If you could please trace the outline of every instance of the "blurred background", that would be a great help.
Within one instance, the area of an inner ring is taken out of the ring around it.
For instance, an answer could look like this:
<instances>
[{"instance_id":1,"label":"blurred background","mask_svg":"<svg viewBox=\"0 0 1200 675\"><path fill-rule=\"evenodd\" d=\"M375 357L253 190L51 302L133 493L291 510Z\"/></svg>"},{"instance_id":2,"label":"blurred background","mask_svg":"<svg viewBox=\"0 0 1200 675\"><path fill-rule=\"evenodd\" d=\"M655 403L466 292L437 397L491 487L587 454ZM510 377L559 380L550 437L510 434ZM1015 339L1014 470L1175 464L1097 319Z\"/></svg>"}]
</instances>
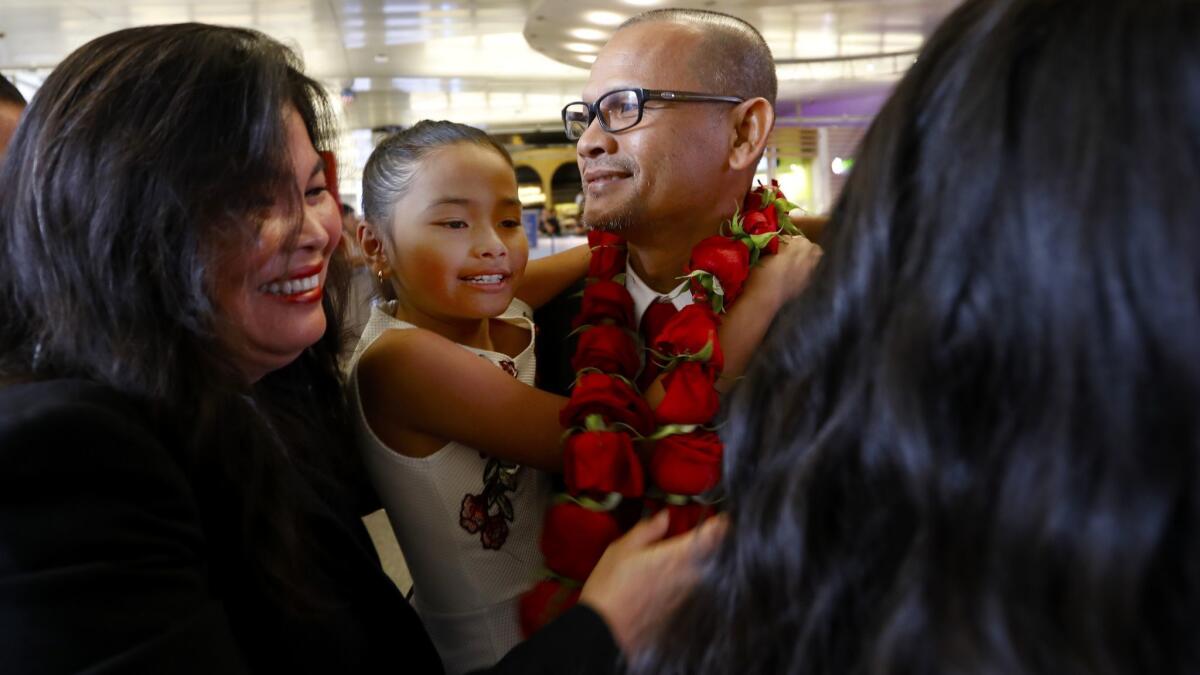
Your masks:
<instances>
[{"instance_id":1,"label":"blurred background","mask_svg":"<svg viewBox=\"0 0 1200 675\"><path fill-rule=\"evenodd\" d=\"M303 56L308 73L329 88L344 132L336 153L340 199L359 211L361 169L375 143L385 134L425 118L454 120L482 127L505 144L513 154L531 243L539 255L569 243L547 235L577 237L580 180L572 144L563 136L559 114L563 105L580 97L589 64L616 26L629 16L654 7L697 7L727 12L747 20L762 32L776 57L780 87L777 125L758 171L762 180L777 179L788 197L810 215L826 214L854 163L854 148L893 84L911 64L926 35L955 4L957 0L838 0L783 2L768 0L681 1L635 0L480 0L444 2L369 0L0 0L0 71L30 98L50 71L67 53L100 34L135 25L190 21L253 27L289 44Z\"/></svg>"}]
</instances>

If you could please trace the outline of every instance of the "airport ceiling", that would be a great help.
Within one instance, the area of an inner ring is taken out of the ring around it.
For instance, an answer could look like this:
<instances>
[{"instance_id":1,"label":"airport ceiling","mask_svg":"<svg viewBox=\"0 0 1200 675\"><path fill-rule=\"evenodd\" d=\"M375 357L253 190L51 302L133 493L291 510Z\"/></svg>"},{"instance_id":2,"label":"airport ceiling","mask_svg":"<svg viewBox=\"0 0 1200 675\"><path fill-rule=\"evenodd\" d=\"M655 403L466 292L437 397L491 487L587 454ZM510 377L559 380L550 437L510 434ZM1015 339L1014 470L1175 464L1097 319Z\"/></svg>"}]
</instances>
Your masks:
<instances>
[{"instance_id":1,"label":"airport ceiling","mask_svg":"<svg viewBox=\"0 0 1200 675\"><path fill-rule=\"evenodd\" d=\"M782 100L809 100L847 92L886 88L908 67L925 36L959 0L723 0L679 1L655 0L477 0L420 2L401 0L0 0L0 71L32 89L66 54L95 36L129 26L185 21L194 21L254 27L299 49L310 73L342 99L346 126L357 129L406 124L425 117L450 118L499 130L556 129L559 110L565 102L577 99L594 54L619 21L644 9L664 6L709 8L741 16L762 30L779 64Z\"/></svg>"}]
</instances>

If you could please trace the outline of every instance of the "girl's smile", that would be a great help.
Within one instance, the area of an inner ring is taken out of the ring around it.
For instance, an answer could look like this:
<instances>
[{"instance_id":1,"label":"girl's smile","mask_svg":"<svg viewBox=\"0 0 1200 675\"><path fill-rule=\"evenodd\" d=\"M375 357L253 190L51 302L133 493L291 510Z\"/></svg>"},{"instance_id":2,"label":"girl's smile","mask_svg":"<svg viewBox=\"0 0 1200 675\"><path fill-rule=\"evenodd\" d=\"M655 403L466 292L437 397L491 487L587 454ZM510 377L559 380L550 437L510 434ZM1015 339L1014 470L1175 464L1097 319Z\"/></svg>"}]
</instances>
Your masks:
<instances>
[{"instance_id":1,"label":"girl's smile","mask_svg":"<svg viewBox=\"0 0 1200 675\"><path fill-rule=\"evenodd\" d=\"M481 323L506 311L524 274L528 253L514 171L508 160L493 148L462 142L440 147L423 158L403 196L395 202L385 240L385 255L375 259L397 293L397 317L448 337L477 334Z\"/></svg>"},{"instance_id":2,"label":"girl's smile","mask_svg":"<svg viewBox=\"0 0 1200 675\"><path fill-rule=\"evenodd\" d=\"M507 289L511 289L511 273L506 270L501 271L487 272L462 276L459 278L463 281L477 289L490 292L499 292Z\"/></svg>"}]
</instances>

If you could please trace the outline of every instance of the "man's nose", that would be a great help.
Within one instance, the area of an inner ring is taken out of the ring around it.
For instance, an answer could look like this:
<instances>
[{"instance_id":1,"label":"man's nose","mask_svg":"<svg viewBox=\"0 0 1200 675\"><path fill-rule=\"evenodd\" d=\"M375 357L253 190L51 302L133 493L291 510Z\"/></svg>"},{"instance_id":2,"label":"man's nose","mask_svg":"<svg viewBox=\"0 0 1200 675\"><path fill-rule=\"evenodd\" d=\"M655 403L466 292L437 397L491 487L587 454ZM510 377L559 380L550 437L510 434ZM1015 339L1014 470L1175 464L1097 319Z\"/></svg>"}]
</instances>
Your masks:
<instances>
[{"instance_id":1,"label":"man's nose","mask_svg":"<svg viewBox=\"0 0 1200 675\"><path fill-rule=\"evenodd\" d=\"M580 157L593 158L603 154L610 154L615 152L615 137L603 129L598 116L593 118L577 142L577 153Z\"/></svg>"}]
</instances>

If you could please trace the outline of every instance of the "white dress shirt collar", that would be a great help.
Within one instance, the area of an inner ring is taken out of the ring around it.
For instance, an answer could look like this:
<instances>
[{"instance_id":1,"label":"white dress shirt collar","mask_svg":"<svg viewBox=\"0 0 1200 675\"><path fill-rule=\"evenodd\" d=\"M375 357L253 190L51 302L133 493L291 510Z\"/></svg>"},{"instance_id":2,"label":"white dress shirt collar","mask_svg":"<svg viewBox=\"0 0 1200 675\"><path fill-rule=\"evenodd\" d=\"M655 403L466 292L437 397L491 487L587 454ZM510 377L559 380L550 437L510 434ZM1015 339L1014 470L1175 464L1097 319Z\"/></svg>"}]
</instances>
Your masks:
<instances>
[{"instance_id":1,"label":"white dress shirt collar","mask_svg":"<svg viewBox=\"0 0 1200 675\"><path fill-rule=\"evenodd\" d=\"M690 292L682 291L688 282L684 281L669 294L664 295L657 292L647 285L635 272L627 259L625 272L626 276L625 286L632 298L634 304L635 322L640 325L642 317L649 305L660 298L675 295L671 301L675 308L680 310L689 305L693 304L693 299Z\"/></svg>"}]
</instances>

